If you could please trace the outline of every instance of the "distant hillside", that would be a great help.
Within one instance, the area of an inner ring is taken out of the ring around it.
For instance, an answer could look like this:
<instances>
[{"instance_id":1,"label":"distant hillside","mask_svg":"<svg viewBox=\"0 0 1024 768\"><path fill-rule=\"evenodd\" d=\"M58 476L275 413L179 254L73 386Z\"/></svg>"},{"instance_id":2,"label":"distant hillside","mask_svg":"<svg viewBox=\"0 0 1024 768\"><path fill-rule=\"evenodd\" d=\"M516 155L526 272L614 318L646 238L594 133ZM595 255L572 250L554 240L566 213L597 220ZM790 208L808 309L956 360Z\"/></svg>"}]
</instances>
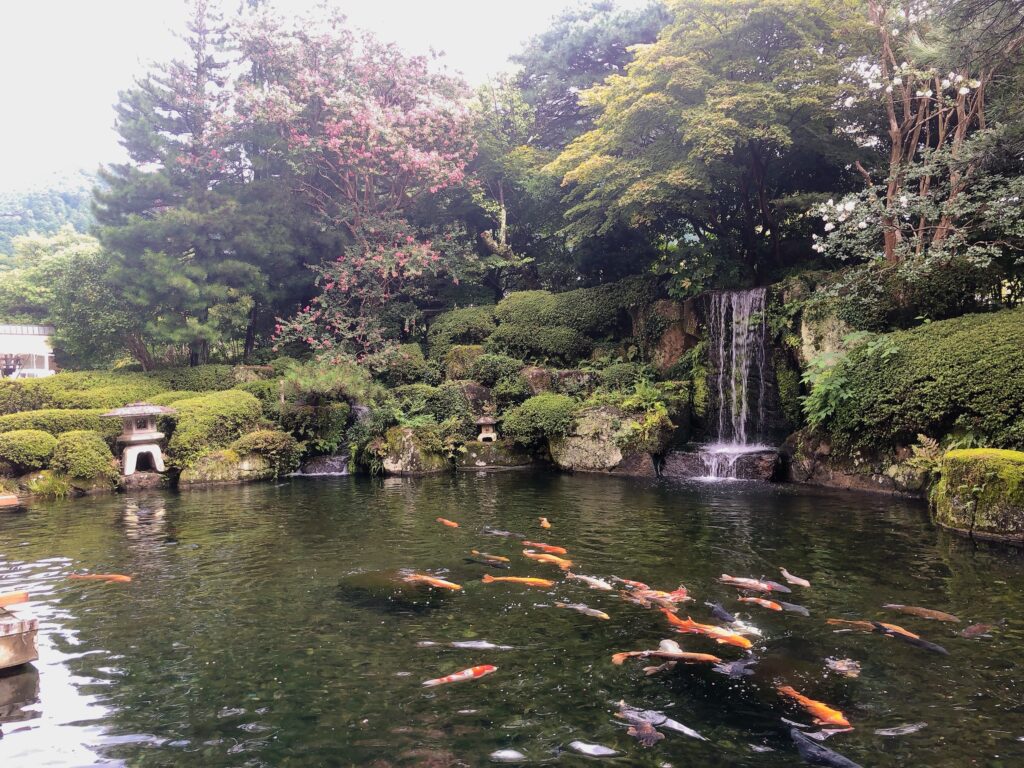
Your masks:
<instances>
[{"instance_id":1,"label":"distant hillside","mask_svg":"<svg viewBox=\"0 0 1024 768\"><path fill-rule=\"evenodd\" d=\"M51 235L68 223L80 232L87 232L94 221L91 209L91 190L98 182L96 175L80 172L62 177L55 177L50 181L35 188L0 192L0 264L13 252L12 241L14 237L32 232Z\"/></svg>"}]
</instances>

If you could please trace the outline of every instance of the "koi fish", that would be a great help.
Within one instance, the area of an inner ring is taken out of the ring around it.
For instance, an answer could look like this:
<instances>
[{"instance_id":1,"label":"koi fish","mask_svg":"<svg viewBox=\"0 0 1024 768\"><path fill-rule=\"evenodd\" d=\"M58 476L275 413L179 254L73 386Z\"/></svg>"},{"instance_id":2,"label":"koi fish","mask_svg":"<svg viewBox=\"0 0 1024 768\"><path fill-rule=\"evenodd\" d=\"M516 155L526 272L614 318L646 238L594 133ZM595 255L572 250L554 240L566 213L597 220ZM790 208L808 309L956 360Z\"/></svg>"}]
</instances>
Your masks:
<instances>
[{"instance_id":1,"label":"koi fish","mask_svg":"<svg viewBox=\"0 0 1024 768\"><path fill-rule=\"evenodd\" d=\"M780 571L787 583L807 588L811 586L810 582L808 580L795 576L787 571L783 566Z\"/></svg>"},{"instance_id":2,"label":"koi fish","mask_svg":"<svg viewBox=\"0 0 1024 768\"><path fill-rule=\"evenodd\" d=\"M436 521L448 527L456 528L460 527L459 523L446 519L442 517L437 517Z\"/></svg>"},{"instance_id":3,"label":"koi fish","mask_svg":"<svg viewBox=\"0 0 1024 768\"><path fill-rule=\"evenodd\" d=\"M613 590L613 588L610 584L603 580L588 576L575 574L567 571L566 574L566 578L581 581L587 584L590 588L609 591Z\"/></svg>"},{"instance_id":4,"label":"koi fish","mask_svg":"<svg viewBox=\"0 0 1024 768\"><path fill-rule=\"evenodd\" d=\"M660 712L653 710L639 710L628 705L623 701L619 701L619 710L615 716L628 722L635 727L645 723L655 727L673 731L698 740L706 741L707 739L694 730L677 721L672 719Z\"/></svg>"},{"instance_id":5,"label":"koi fish","mask_svg":"<svg viewBox=\"0 0 1024 768\"><path fill-rule=\"evenodd\" d=\"M656 730L653 725L648 722L641 722L630 726L627 730L627 734L637 739L641 746L648 748L652 747L659 741L665 739L665 735Z\"/></svg>"},{"instance_id":6,"label":"koi fish","mask_svg":"<svg viewBox=\"0 0 1024 768\"><path fill-rule=\"evenodd\" d=\"M896 611L921 618L954 623L959 623L961 619L951 614L926 608L896 604L886 604L882 606L883 609Z\"/></svg>"},{"instance_id":7,"label":"koi fish","mask_svg":"<svg viewBox=\"0 0 1024 768\"><path fill-rule=\"evenodd\" d=\"M482 578L483 583L492 583L501 582L514 583L529 586L533 586L546 588L554 586L555 582L547 579L528 577L494 577L489 574L485 574Z\"/></svg>"},{"instance_id":8,"label":"koi fish","mask_svg":"<svg viewBox=\"0 0 1024 768\"><path fill-rule=\"evenodd\" d=\"M100 581L122 583L127 583L133 581L130 576L119 574L69 574L68 579Z\"/></svg>"},{"instance_id":9,"label":"koi fish","mask_svg":"<svg viewBox=\"0 0 1024 768\"><path fill-rule=\"evenodd\" d=\"M722 627L697 623L689 617L685 620L680 619L667 609L661 608L662 612L678 632L683 633L703 634L714 639L719 643L731 645L745 649L751 648L752 644L748 639L732 631Z\"/></svg>"},{"instance_id":10,"label":"koi fish","mask_svg":"<svg viewBox=\"0 0 1024 768\"><path fill-rule=\"evenodd\" d=\"M994 627L994 625L981 623L977 623L966 628L959 633L962 637L970 639L986 636Z\"/></svg>"},{"instance_id":11,"label":"koi fish","mask_svg":"<svg viewBox=\"0 0 1024 768\"><path fill-rule=\"evenodd\" d=\"M442 645L446 645L452 648L474 650L497 650L502 651L509 650L513 650L514 646L495 644L485 640L475 641L454 641L447 643L440 643L433 641L424 640L416 643L417 647L434 647Z\"/></svg>"},{"instance_id":12,"label":"koi fish","mask_svg":"<svg viewBox=\"0 0 1024 768\"><path fill-rule=\"evenodd\" d=\"M569 603L555 602L555 607L575 610L583 614L604 620L609 620L610 616L606 613L596 609L591 608L584 604L578 603Z\"/></svg>"},{"instance_id":13,"label":"koi fish","mask_svg":"<svg viewBox=\"0 0 1024 768\"><path fill-rule=\"evenodd\" d=\"M832 768L861 768L861 766L838 753L819 744L796 728L790 728L790 736L802 758L809 764L825 766Z\"/></svg>"},{"instance_id":14,"label":"koi fish","mask_svg":"<svg viewBox=\"0 0 1024 768\"><path fill-rule=\"evenodd\" d=\"M11 605L23 603L29 601L29 592L24 591L0 594L0 608Z\"/></svg>"},{"instance_id":15,"label":"koi fish","mask_svg":"<svg viewBox=\"0 0 1024 768\"><path fill-rule=\"evenodd\" d=\"M723 574L719 579L720 583L728 584L743 589L766 592L775 592L773 591L788 593L792 591L788 588L774 582L766 581L762 581L750 578L743 578L733 577L727 574Z\"/></svg>"},{"instance_id":16,"label":"koi fish","mask_svg":"<svg viewBox=\"0 0 1024 768\"><path fill-rule=\"evenodd\" d=\"M711 612L714 617L720 620L728 623L732 623L737 621L736 617L721 606L720 604L716 603L705 602L704 604L711 609Z\"/></svg>"},{"instance_id":17,"label":"koi fish","mask_svg":"<svg viewBox=\"0 0 1024 768\"><path fill-rule=\"evenodd\" d=\"M783 609L779 603L765 599L753 597L740 597L737 599L741 602L756 604L764 608L776 611L782 611Z\"/></svg>"},{"instance_id":18,"label":"koi fish","mask_svg":"<svg viewBox=\"0 0 1024 768\"><path fill-rule=\"evenodd\" d=\"M831 708L822 702L811 699L801 694L790 686L777 686L776 690L782 695L791 698L799 704L810 714L814 717L816 723L822 725L834 725L847 728L852 727L841 711Z\"/></svg>"},{"instance_id":19,"label":"koi fish","mask_svg":"<svg viewBox=\"0 0 1024 768\"><path fill-rule=\"evenodd\" d=\"M829 618L825 621L828 625L841 626L868 631L875 631L875 628L872 622L859 620L848 620Z\"/></svg>"},{"instance_id":20,"label":"koi fish","mask_svg":"<svg viewBox=\"0 0 1024 768\"><path fill-rule=\"evenodd\" d=\"M943 655L949 655L947 650L943 647L939 645L926 640L917 635L906 630L899 626L880 622L871 622L874 626L875 631L878 631L888 636L896 637L911 645Z\"/></svg>"},{"instance_id":21,"label":"koi fish","mask_svg":"<svg viewBox=\"0 0 1024 768\"><path fill-rule=\"evenodd\" d=\"M426 687L432 687L445 684L477 679L498 670L496 666L490 665L479 665L439 678L424 681L422 685Z\"/></svg>"},{"instance_id":22,"label":"koi fish","mask_svg":"<svg viewBox=\"0 0 1024 768\"><path fill-rule=\"evenodd\" d=\"M668 651L660 650L648 650L621 652L612 655L611 660L614 665L621 666L627 658L659 658L671 661L691 663L719 663L723 660L718 657L710 654L686 652L681 650L675 651Z\"/></svg>"},{"instance_id":23,"label":"koi fish","mask_svg":"<svg viewBox=\"0 0 1024 768\"><path fill-rule=\"evenodd\" d=\"M561 558L552 554L540 554L528 549L524 549L522 553L526 557L539 562L556 565L563 570L568 570L572 565L572 561L567 559Z\"/></svg>"},{"instance_id":24,"label":"koi fish","mask_svg":"<svg viewBox=\"0 0 1024 768\"><path fill-rule=\"evenodd\" d=\"M523 544L528 547L532 547L549 554L562 555L568 554L568 550L563 547L556 546L538 542L526 541L524 539Z\"/></svg>"},{"instance_id":25,"label":"koi fish","mask_svg":"<svg viewBox=\"0 0 1024 768\"><path fill-rule=\"evenodd\" d=\"M524 534L508 531L493 528L489 526L485 526L482 530L483 533L496 536L517 538L521 540L526 538Z\"/></svg>"},{"instance_id":26,"label":"koi fish","mask_svg":"<svg viewBox=\"0 0 1024 768\"><path fill-rule=\"evenodd\" d=\"M465 557L463 562L478 564L500 569L510 569L510 565L502 562L481 558Z\"/></svg>"},{"instance_id":27,"label":"koi fish","mask_svg":"<svg viewBox=\"0 0 1024 768\"><path fill-rule=\"evenodd\" d=\"M476 549L472 549L471 554L475 555L482 558L498 561L506 563L510 563L511 562L509 558L475 550Z\"/></svg>"},{"instance_id":28,"label":"koi fish","mask_svg":"<svg viewBox=\"0 0 1024 768\"><path fill-rule=\"evenodd\" d=\"M825 660L827 668L831 671L849 678L856 678L860 675L861 669L861 664L855 660L849 659L838 659L830 657Z\"/></svg>"},{"instance_id":29,"label":"koi fish","mask_svg":"<svg viewBox=\"0 0 1024 768\"><path fill-rule=\"evenodd\" d=\"M539 517L538 519L540 527L544 529L549 529L552 527L551 524L546 517Z\"/></svg>"},{"instance_id":30,"label":"koi fish","mask_svg":"<svg viewBox=\"0 0 1024 768\"><path fill-rule=\"evenodd\" d=\"M627 588L641 590L645 590L650 589L648 585L642 582L621 578L616 576L612 576L611 579L626 586Z\"/></svg>"},{"instance_id":31,"label":"koi fish","mask_svg":"<svg viewBox=\"0 0 1024 768\"><path fill-rule=\"evenodd\" d=\"M458 584L425 574L412 573L402 578L404 582L416 584L425 584L432 587L447 589L455 591L462 590L462 586Z\"/></svg>"},{"instance_id":32,"label":"koi fish","mask_svg":"<svg viewBox=\"0 0 1024 768\"><path fill-rule=\"evenodd\" d=\"M778 604L786 611L795 613L807 617L811 616L809 610L803 606L795 604L779 601Z\"/></svg>"}]
</instances>

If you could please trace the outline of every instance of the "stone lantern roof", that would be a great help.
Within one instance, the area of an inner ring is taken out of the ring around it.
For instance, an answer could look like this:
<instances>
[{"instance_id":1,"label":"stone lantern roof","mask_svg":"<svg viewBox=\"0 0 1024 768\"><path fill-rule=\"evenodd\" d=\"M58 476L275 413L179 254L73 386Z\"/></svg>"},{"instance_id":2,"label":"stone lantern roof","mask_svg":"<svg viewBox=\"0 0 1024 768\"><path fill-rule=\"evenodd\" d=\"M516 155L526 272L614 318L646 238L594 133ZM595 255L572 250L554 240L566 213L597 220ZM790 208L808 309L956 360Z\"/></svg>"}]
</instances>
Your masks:
<instances>
[{"instance_id":1,"label":"stone lantern roof","mask_svg":"<svg viewBox=\"0 0 1024 768\"><path fill-rule=\"evenodd\" d=\"M117 408L101 415L104 418L132 418L140 416L153 416L174 414L178 412L173 408L141 402L135 402L121 408Z\"/></svg>"},{"instance_id":2,"label":"stone lantern roof","mask_svg":"<svg viewBox=\"0 0 1024 768\"><path fill-rule=\"evenodd\" d=\"M494 425L498 422L496 419L490 416L484 415L476 420L475 424L479 426L490 425Z\"/></svg>"}]
</instances>

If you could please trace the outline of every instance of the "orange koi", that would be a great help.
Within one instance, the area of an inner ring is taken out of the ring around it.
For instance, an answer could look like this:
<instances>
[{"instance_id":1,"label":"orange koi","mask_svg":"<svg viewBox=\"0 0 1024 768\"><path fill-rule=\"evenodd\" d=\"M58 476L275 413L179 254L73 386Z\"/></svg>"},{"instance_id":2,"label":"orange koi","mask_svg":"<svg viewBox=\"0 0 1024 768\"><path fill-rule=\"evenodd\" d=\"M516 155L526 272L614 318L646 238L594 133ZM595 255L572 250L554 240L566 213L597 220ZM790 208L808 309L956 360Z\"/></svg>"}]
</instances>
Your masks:
<instances>
[{"instance_id":1,"label":"orange koi","mask_svg":"<svg viewBox=\"0 0 1024 768\"><path fill-rule=\"evenodd\" d=\"M507 563L511 562L509 558L501 556L499 556L484 552L482 552L472 549L471 553L479 557L487 559Z\"/></svg>"},{"instance_id":2,"label":"orange koi","mask_svg":"<svg viewBox=\"0 0 1024 768\"><path fill-rule=\"evenodd\" d=\"M870 621L854 620L847 620L831 618L826 619L826 624L837 626L842 626L868 631L876 631L874 626Z\"/></svg>"},{"instance_id":3,"label":"orange koi","mask_svg":"<svg viewBox=\"0 0 1024 768\"><path fill-rule=\"evenodd\" d=\"M737 599L741 602L756 604L764 608L776 611L782 611L783 609L779 603L766 599L751 597L740 597Z\"/></svg>"},{"instance_id":4,"label":"orange koi","mask_svg":"<svg viewBox=\"0 0 1024 768\"><path fill-rule=\"evenodd\" d=\"M643 582L626 579L612 575L612 580L622 584L631 589L644 590L649 589L649 586Z\"/></svg>"},{"instance_id":5,"label":"orange koi","mask_svg":"<svg viewBox=\"0 0 1024 768\"><path fill-rule=\"evenodd\" d=\"M448 581L428 575L422 574L414 573L404 577L403 581L410 583L420 583L428 585L432 587L447 589L455 591L462 590L461 585Z\"/></svg>"},{"instance_id":6,"label":"orange koi","mask_svg":"<svg viewBox=\"0 0 1024 768\"><path fill-rule=\"evenodd\" d=\"M536 548L546 553L557 555L564 555L569 553L564 547L555 546L539 542L523 541L524 546Z\"/></svg>"},{"instance_id":7,"label":"orange koi","mask_svg":"<svg viewBox=\"0 0 1024 768\"><path fill-rule=\"evenodd\" d=\"M622 665L627 658L659 658L674 661L680 661L690 663L720 663L721 659L711 654L654 650L642 650L616 653L611 658L613 664Z\"/></svg>"},{"instance_id":8,"label":"orange koi","mask_svg":"<svg viewBox=\"0 0 1024 768\"><path fill-rule=\"evenodd\" d=\"M25 591L20 591L18 592L13 592L0 594L0 608L11 605L23 603L29 601L29 593Z\"/></svg>"},{"instance_id":9,"label":"orange koi","mask_svg":"<svg viewBox=\"0 0 1024 768\"><path fill-rule=\"evenodd\" d=\"M741 635L722 627L697 623L689 617L685 620L680 619L668 609L661 608L669 622L679 632L701 634L711 637L721 644L727 644L746 649L752 648L752 644L749 640Z\"/></svg>"},{"instance_id":10,"label":"orange koi","mask_svg":"<svg viewBox=\"0 0 1024 768\"><path fill-rule=\"evenodd\" d=\"M546 517L540 517L538 519L540 527L545 529L549 529L552 527L551 524Z\"/></svg>"},{"instance_id":11,"label":"orange koi","mask_svg":"<svg viewBox=\"0 0 1024 768\"><path fill-rule=\"evenodd\" d=\"M437 517L436 521L448 527L459 528L459 523L446 519L442 517Z\"/></svg>"},{"instance_id":12,"label":"orange koi","mask_svg":"<svg viewBox=\"0 0 1024 768\"><path fill-rule=\"evenodd\" d=\"M479 665L443 677L425 681L421 684L426 687L432 687L445 684L465 681L477 679L496 671L497 667L490 665Z\"/></svg>"},{"instance_id":13,"label":"orange koi","mask_svg":"<svg viewBox=\"0 0 1024 768\"><path fill-rule=\"evenodd\" d=\"M486 573L482 578L483 583L492 583L501 582L514 583L529 586L533 586L546 588L554 586L555 582L551 580L531 577L494 577Z\"/></svg>"},{"instance_id":14,"label":"orange koi","mask_svg":"<svg viewBox=\"0 0 1024 768\"><path fill-rule=\"evenodd\" d=\"M534 560L540 562L556 565L563 570L568 570L573 564L571 560L565 559L552 554L540 554L528 549L524 549L522 554L526 557Z\"/></svg>"},{"instance_id":15,"label":"orange koi","mask_svg":"<svg viewBox=\"0 0 1024 768\"><path fill-rule=\"evenodd\" d=\"M90 580L111 582L126 583L133 581L130 576L119 574L70 574L67 578L79 580Z\"/></svg>"},{"instance_id":16,"label":"orange koi","mask_svg":"<svg viewBox=\"0 0 1024 768\"><path fill-rule=\"evenodd\" d=\"M902 636L912 640L919 640L920 636L913 633L897 625L882 622L878 622L858 620L847 620L828 618L826 623L831 625L842 626L874 632L880 631L881 627L884 632Z\"/></svg>"},{"instance_id":17,"label":"orange koi","mask_svg":"<svg viewBox=\"0 0 1024 768\"><path fill-rule=\"evenodd\" d=\"M815 718L815 723L822 725L832 725L849 728L850 724L841 711L832 708L822 702L811 699L801 694L790 686L778 686L777 691L781 694L795 700L810 714Z\"/></svg>"}]
</instances>

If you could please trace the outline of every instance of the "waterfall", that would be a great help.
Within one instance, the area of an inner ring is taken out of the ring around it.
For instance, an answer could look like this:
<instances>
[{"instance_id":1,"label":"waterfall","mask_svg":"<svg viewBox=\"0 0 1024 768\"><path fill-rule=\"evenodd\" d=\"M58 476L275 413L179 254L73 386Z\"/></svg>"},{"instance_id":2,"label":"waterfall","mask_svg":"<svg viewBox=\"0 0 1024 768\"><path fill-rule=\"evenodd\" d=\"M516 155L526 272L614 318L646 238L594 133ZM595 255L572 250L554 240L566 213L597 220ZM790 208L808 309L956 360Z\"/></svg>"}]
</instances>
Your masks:
<instances>
[{"instance_id":1,"label":"waterfall","mask_svg":"<svg viewBox=\"0 0 1024 768\"><path fill-rule=\"evenodd\" d=\"M717 428L714 442L701 448L701 456L707 469L707 479L732 478L736 476L735 463L744 454L767 450L766 446L760 444L765 418L767 375L767 329L765 308L766 288L757 288L746 291L717 292L710 295L707 316L710 374L711 418L709 422Z\"/></svg>"}]
</instances>

